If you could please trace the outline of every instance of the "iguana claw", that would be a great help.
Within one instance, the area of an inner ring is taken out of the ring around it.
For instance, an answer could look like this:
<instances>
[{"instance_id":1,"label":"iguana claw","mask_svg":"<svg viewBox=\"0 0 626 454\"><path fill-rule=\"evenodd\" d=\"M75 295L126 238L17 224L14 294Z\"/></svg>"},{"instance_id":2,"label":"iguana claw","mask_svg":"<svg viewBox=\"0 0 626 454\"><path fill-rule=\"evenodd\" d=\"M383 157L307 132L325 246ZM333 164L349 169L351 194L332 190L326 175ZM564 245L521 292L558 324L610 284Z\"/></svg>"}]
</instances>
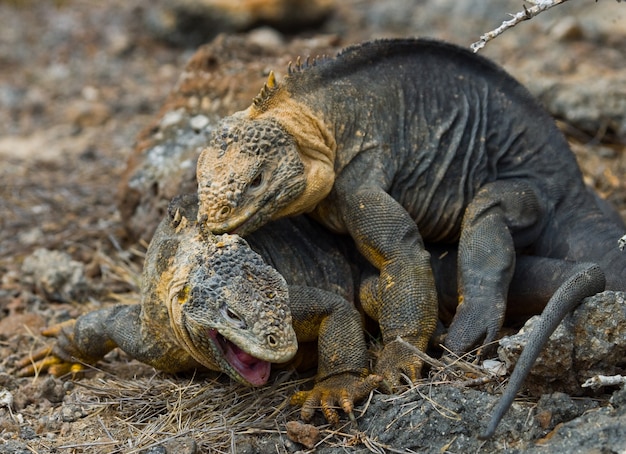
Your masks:
<instances>
[{"instance_id":1,"label":"iguana claw","mask_svg":"<svg viewBox=\"0 0 626 454\"><path fill-rule=\"evenodd\" d=\"M35 376L42 372L46 372L56 377L60 377L67 374L74 376L86 368L83 364L75 362L69 362L62 359L55 355L54 350L54 346L46 346L16 363L16 376L20 377Z\"/></svg>"},{"instance_id":2,"label":"iguana claw","mask_svg":"<svg viewBox=\"0 0 626 454\"><path fill-rule=\"evenodd\" d=\"M420 357L416 355L414 351L415 347L399 340L395 340L386 344L377 361L376 368L376 373L382 376L384 380L383 383L384 391L389 392L393 392L403 385L410 384L420 379L423 362Z\"/></svg>"},{"instance_id":3,"label":"iguana claw","mask_svg":"<svg viewBox=\"0 0 626 454\"><path fill-rule=\"evenodd\" d=\"M56 377L58 377L68 374L74 376L86 368L84 363L80 362L80 358L75 356L73 345L73 330L76 320L72 319L67 321L42 330L41 334L46 337L57 338L56 345L47 345L19 361L15 364L16 370L15 374L19 377L34 376L42 372L46 372Z\"/></svg>"},{"instance_id":4,"label":"iguana claw","mask_svg":"<svg viewBox=\"0 0 626 454\"><path fill-rule=\"evenodd\" d=\"M301 406L301 418L305 421L311 420L317 408L321 409L327 421L333 425L338 425L340 418L336 408L339 407L348 415L350 419L354 420L353 410L355 403L363 399L381 383L383 377L376 375L357 376L347 373L329 377L315 384L312 390L296 392L290 399L290 404Z\"/></svg>"},{"instance_id":5,"label":"iguana claw","mask_svg":"<svg viewBox=\"0 0 626 454\"><path fill-rule=\"evenodd\" d=\"M489 345L496 339L498 332L503 325L506 308L506 300L504 299L498 301L494 300L477 298L472 298L471 301L466 302L458 306L457 312L445 338L445 346L451 351L458 354L469 351L477 345Z\"/></svg>"}]
</instances>

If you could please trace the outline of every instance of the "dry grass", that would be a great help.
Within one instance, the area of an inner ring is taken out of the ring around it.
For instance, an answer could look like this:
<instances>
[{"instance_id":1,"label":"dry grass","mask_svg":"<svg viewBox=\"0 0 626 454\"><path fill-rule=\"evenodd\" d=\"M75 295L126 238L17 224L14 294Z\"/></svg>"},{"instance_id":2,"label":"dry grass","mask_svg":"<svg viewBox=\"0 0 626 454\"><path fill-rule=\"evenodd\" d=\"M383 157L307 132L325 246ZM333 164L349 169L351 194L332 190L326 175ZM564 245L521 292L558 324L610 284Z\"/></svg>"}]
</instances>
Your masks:
<instances>
[{"instance_id":1,"label":"dry grass","mask_svg":"<svg viewBox=\"0 0 626 454\"><path fill-rule=\"evenodd\" d=\"M225 376L178 377L157 372L118 352L112 352L100 368L87 365L86 377L74 382L75 388L64 401L64 408L79 408L79 413L86 415L75 420L68 429L62 429L53 448L70 452L101 453L136 453L157 446L183 440L193 440L198 446L198 452L236 452L236 443L243 435L273 436L277 452L287 452L283 444L286 439L285 422L299 418L299 409L289 405L289 398L299 389L313 386L313 378L298 378L294 372L284 371L275 373L270 385L260 388L249 388L234 382ZM140 264L145 254L144 245L137 250L94 251L92 264L99 269L99 285L112 290L103 293L103 302L96 304L138 303L142 268ZM376 442L347 423L346 427L334 428L325 425L320 412L316 420L323 434L318 444L337 448L363 444L375 452L384 452ZM38 348L42 346L42 338L33 334L32 341Z\"/></svg>"},{"instance_id":2,"label":"dry grass","mask_svg":"<svg viewBox=\"0 0 626 454\"><path fill-rule=\"evenodd\" d=\"M287 372L278 373L269 386L256 389L242 386L224 377L178 377L154 372L147 366L138 367L135 361L124 363L126 357L114 354L96 377L76 381L76 388L66 399L64 406L81 408L86 416L73 422L68 433L61 433L55 445L56 450L71 452L100 453L136 453L160 445L194 439L200 452L228 453L236 451L244 436L271 437L277 452L287 452L285 423L299 418L299 409L288 404L290 396L302 387L312 387L312 379L301 379ZM403 400L403 410L398 418L413 411L426 400L444 417L458 420L459 416L435 400L430 391L433 387L449 384L460 386L491 384L494 379L475 364L475 355L468 354L460 358L453 358L449 355L439 360L423 355L423 361L430 366L429 375L401 393L384 397L388 401L406 398L409 392L412 398ZM98 247L93 253L90 267L97 268L98 286L103 288L101 304L138 302L143 259L147 245L126 251L109 236L110 249ZM348 422L344 427L330 428L319 415L315 421L322 433L318 446L341 450L358 445L374 453L402 452L381 443ZM357 418L369 408L369 400L356 411ZM371 338L372 352L381 347Z\"/></svg>"},{"instance_id":3,"label":"dry grass","mask_svg":"<svg viewBox=\"0 0 626 454\"><path fill-rule=\"evenodd\" d=\"M291 395L301 388L312 386L312 378L299 379L291 372L280 372L269 386L257 389L241 386L225 377L208 379L191 377L186 379L157 373L151 376L130 379L111 376L86 383L78 382L79 389L73 395L74 402L84 408L89 415L82 422L91 428L101 427L101 433L92 435L89 442L62 445L61 448L100 452L117 452L134 453L178 439L189 437L196 441L200 452L236 452L236 441L243 435L275 436L276 452L287 452L283 444L286 439L285 422L299 418L299 409L287 404ZM429 376L409 387L404 393L387 396L387 400L404 398L408 392L415 395L403 413L408 413L423 400L427 400L440 414L458 421L459 416L434 400L429 391L434 386L449 384L464 386L482 385L494 381L494 377L475 364L475 351L460 357L453 357L449 354L438 360L421 353L423 361L430 366ZM348 422L345 426L337 428L321 426L322 436L317 446L341 449L357 445L363 446L373 453L402 452L380 443ZM143 255L142 251L133 251L114 258L99 253L99 262L106 280L123 283L135 289L139 287L141 268L137 264L137 258ZM111 294L112 298L121 301L137 301L136 291L129 294ZM357 417L366 412L373 394L357 412ZM373 341L372 350L380 349L380 345ZM100 442L93 446L94 438Z\"/></svg>"},{"instance_id":4,"label":"dry grass","mask_svg":"<svg viewBox=\"0 0 626 454\"><path fill-rule=\"evenodd\" d=\"M76 388L66 399L64 406L77 407L86 415L72 423L70 432L59 437L56 449L72 452L101 453L136 453L159 445L194 440L200 452L236 452L237 442L242 443L242 437L253 434L262 438L271 436L277 452L288 452L284 444L287 439L285 423L299 418L299 409L288 404L290 396L302 387L312 387L312 379L301 379L287 372L278 372L269 386L256 389L242 386L224 377L177 377L155 372L147 366L138 367L137 361L126 362L125 355L112 354L97 377L76 381ZM449 384L464 386L491 384L495 379L475 364L475 355L470 354L455 359L450 354L438 360L421 353L424 363L429 365L429 375L401 393L384 397L387 402L410 397L403 400L403 410L398 418L412 412L426 400L444 417L458 420L460 416L436 401L431 392L433 387ZM101 285L112 290L104 298L107 302L138 303L141 272L141 264L146 244L135 250L94 251L92 263L98 266ZM374 453L401 452L379 442L348 422L343 427L330 428L319 415L315 421L322 433L318 446L343 449L358 445ZM357 418L369 408L369 400L356 411ZM380 346L371 338L373 357Z\"/></svg>"},{"instance_id":5,"label":"dry grass","mask_svg":"<svg viewBox=\"0 0 626 454\"><path fill-rule=\"evenodd\" d=\"M294 419L297 409L287 406L289 396L307 380L290 380L289 374L280 374L272 385L259 389L247 388L232 382L223 382L216 379L202 380L162 376L158 375L132 379L107 378L79 384L71 399L89 414L81 423L91 428L101 427L101 434L91 434L90 440L59 446L59 449L83 449L88 452L118 452L133 453L183 437L192 437L198 444L201 452L234 452L236 436L247 434L285 434L281 429L288 418ZM93 446L93 439L99 440L99 446Z\"/></svg>"}]
</instances>

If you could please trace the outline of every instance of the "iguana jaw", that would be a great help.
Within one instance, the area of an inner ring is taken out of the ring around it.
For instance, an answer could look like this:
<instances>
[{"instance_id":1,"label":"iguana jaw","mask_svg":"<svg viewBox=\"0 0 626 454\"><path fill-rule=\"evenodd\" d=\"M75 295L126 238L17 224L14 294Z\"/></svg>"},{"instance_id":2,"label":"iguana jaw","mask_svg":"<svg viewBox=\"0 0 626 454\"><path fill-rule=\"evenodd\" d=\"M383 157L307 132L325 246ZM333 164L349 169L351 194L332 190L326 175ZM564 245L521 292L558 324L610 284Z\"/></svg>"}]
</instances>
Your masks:
<instances>
[{"instance_id":1,"label":"iguana jaw","mask_svg":"<svg viewBox=\"0 0 626 454\"><path fill-rule=\"evenodd\" d=\"M230 377L243 384L254 386L262 386L268 381L272 363L282 363L291 360L297 351L297 342L293 332L293 339L281 348L274 350L268 349L265 343L259 342L256 335L252 338L242 333L232 333L233 330L222 327L221 329L208 327L205 323L197 323L187 317L183 317L184 335L190 351L197 361L211 369L227 373ZM290 317L286 326L287 339L292 332ZM236 334L230 339L219 331Z\"/></svg>"},{"instance_id":2,"label":"iguana jaw","mask_svg":"<svg viewBox=\"0 0 626 454\"><path fill-rule=\"evenodd\" d=\"M277 211L282 213L284 207L304 192L304 179L293 178L274 190L268 189L261 198L248 202L244 201L238 202L245 207L241 210L233 209L229 212L234 213L222 222L218 221L215 216L203 215L199 220L207 229L216 234L229 233L244 236L257 229L274 218ZM201 187L198 191L201 206L208 206L215 202L216 196L214 192Z\"/></svg>"},{"instance_id":3,"label":"iguana jaw","mask_svg":"<svg viewBox=\"0 0 626 454\"><path fill-rule=\"evenodd\" d=\"M188 335L194 346L195 356L202 359L202 363L211 369L227 373L230 377L243 384L254 386L261 386L267 383L271 370L271 362L259 359L242 349L219 333L216 329L204 329L202 333L194 332L196 328L188 329Z\"/></svg>"},{"instance_id":4,"label":"iguana jaw","mask_svg":"<svg viewBox=\"0 0 626 454\"><path fill-rule=\"evenodd\" d=\"M225 338L214 329L208 334L221 349L225 359L232 368L249 383L254 386L260 386L265 384L268 380L271 369L271 362L261 360L247 353ZM233 376L232 372L230 375Z\"/></svg>"}]
</instances>

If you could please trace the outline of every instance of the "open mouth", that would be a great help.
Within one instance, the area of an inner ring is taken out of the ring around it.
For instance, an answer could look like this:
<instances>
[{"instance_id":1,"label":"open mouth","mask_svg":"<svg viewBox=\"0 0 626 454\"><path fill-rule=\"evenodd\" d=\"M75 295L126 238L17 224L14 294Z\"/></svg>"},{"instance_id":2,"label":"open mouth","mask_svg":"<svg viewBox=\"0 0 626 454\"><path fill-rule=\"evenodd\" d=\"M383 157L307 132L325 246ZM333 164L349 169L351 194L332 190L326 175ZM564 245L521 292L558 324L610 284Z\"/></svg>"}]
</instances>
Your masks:
<instances>
[{"instance_id":1,"label":"open mouth","mask_svg":"<svg viewBox=\"0 0 626 454\"><path fill-rule=\"evenodd\" d=\"M246 381L254 386L261 386L267 383L271 369L271 363L254 357L244 351L220 334L217 330L211 329L208 334L222 352L224 357L231 367Z\"/></svg>"}]
</instances>

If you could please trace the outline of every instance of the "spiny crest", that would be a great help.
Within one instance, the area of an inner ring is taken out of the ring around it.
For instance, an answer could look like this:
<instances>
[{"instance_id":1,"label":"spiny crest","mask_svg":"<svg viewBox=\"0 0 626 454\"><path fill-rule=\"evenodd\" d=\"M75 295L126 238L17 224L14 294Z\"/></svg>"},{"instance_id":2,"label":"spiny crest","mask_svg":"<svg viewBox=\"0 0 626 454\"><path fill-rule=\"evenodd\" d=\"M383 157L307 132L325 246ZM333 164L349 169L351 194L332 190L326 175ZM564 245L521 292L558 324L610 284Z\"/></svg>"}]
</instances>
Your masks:
<instances>
[{"instance_id":1,"label":"spiny crest","mask_svg":"<svg viewBox=\"0 0 626 454\"><path fill-rule=\"evenodd\" d=\"M275 78L274 72L270 71L267 81L262 88L257 96L253 98L253 103L255 107L261 109L269 97L278 89L278 85Z\"/></svg>"},{"instance_id":2,"label":"spiny crest","mask_svg":"<svg viewBox=\"0 0 626 454\"><path fill-rule=\"evenodd\" d=\"M175 196L170 202L167 209L167 214L169 218L170 226L178 233L188 227L190 219L195 219L194 202L197 206L197 199L195 194L184 194Z\"/></svg>"},{"instance_id":3,"label":"spiny crest","mask_svg":"<svg viewBox=\"0 0 626 454\"><path fill-rule=\"evenodd\" d=\"M267 81L262 88L257 96L253 98L253 104L256 108L261 110L264 108L265 104L279 87L273 71L270 71ZM287 69L288 75L293 75L291 74L302 72L311 67L313 67L329 59L327 55L319 55L314 58L307 56L303 63L300 56L297 57L295 65L290 61Z\"/></svg>"},{"instance_id":4,"label":"spiny crest","mask_svg":"<svg viewBox=\"0 0 626 454\"><path fill-rule=\"evenodd\" d=\"M288 74L290 75L299 72L301 72L311 67L315 66L319 63L325 62L328 58L326 55L319 56L319 55L314 58L308 56L303 63L300 56L297 57L295 67L291 61L288 64Z\"/></svg>"}]
</instances>

